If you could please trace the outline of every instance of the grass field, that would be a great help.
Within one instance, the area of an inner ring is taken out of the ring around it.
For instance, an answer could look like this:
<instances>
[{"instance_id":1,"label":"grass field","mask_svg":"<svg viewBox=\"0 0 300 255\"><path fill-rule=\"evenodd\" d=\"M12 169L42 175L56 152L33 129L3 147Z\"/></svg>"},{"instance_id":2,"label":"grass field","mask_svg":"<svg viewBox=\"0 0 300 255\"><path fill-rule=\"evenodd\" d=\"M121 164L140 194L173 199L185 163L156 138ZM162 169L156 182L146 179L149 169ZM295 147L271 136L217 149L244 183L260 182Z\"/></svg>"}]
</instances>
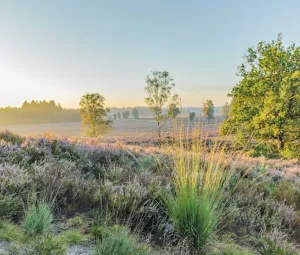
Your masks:
<instances>
[{"instance_id":1,"label":"grass field","mask_svg":"<svg viewBox=\"0 0 300 255\"><path fill-rule=\"evenodd\" d=\"M81 136L81 122L74 122L72 123L58 123L36 124L16 125L0 126L0 130L9 130L20 135L25 136L38 135L42 135L46 133L50 133L60 137ZM156 122L152 120L135 120L129 119L131 120L118 120L114 122L112 130L104 138L136 138L148 136L155 136L157 131L156 130ZM219 127L219 123L211 123L207 124L203 124L203 128L206 132L211 133L216 133ZM172 124L169 120L163 129L163 132L171 132L172 128ZM185 121L185 126L187 126L189 122Z\"/></svg>"}]
</instances>

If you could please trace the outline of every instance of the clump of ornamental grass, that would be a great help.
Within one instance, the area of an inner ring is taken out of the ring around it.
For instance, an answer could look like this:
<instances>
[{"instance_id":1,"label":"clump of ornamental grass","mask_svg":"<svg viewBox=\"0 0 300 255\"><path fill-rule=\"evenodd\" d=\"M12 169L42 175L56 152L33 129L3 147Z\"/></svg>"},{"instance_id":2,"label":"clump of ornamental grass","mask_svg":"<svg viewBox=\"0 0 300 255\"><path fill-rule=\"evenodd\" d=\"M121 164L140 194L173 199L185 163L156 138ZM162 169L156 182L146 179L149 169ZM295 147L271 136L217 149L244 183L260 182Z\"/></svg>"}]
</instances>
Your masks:
<instances>
[{"instance_id":1,"label":"clump of ornamental grass","mask_svg":"<svg viewBox=\"0 0 300 255\"><path fill-rule=\"evenodd\" d=\"M132 255L144 255L148 254L148 246L139 244L134 236L130 234L128 230L124 228L125 229L120 229L119 231L115 231L111 232L98 241L97 245L93 253L93 255L127 255L131 254Z\"/></svg>"},{"instance_id":2,"label":"clump of ornamental grass","mask_svg":"<svg viewBox=\"0 0 300 255\"><path fill-rule=\"evenodd\" d=\"M37 205L30 205L30 206L25 214L24 225L25 232L30 236L42 235L50 232L52 228L53 215L52 214L51 207L46 203L42 202L38 202Z\"/></svg>"},{"instance_id":3,"label":"clump of ornamental grass","mask_svg":"<svg viewBox=\"0 0 300 255\"><path fill-rule=\"evenodd\" d=\"M224 151L216 146L208 152L205 147L201 135L200 129L196 129L191 133L185 133L182 129L179 133L177 141L170 153L173 160L173 173L174 195L167 198L166 204L167 208L167 212L178 233L181 238L190 242L194 249L198 251L202 251L216 233L218 225L224 216L222 208L224 193L227 186L232 175L233 171L225 168L224 161Z\"/></svg>"}]
</instances>

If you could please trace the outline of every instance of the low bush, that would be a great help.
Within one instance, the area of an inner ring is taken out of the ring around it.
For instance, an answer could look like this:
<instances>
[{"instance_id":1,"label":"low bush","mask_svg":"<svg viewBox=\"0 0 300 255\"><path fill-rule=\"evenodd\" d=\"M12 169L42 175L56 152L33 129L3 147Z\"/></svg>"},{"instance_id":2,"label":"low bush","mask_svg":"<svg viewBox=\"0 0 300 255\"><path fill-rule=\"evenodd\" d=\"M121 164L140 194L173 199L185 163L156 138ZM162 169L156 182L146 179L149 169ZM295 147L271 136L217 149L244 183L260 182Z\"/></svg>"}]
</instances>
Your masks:
<instances>
[{"instance_id":1,"label":"low bush","mask_svg":"<svg viewBox=\"0 0 300 255\"><path fill-rule=\"evenodd\" d=\"M7 130L0 132L0 141L2 140L13 145L21 145L24 140L24 138L22 138L22 137Z\"/></svg>"}]
</instances>

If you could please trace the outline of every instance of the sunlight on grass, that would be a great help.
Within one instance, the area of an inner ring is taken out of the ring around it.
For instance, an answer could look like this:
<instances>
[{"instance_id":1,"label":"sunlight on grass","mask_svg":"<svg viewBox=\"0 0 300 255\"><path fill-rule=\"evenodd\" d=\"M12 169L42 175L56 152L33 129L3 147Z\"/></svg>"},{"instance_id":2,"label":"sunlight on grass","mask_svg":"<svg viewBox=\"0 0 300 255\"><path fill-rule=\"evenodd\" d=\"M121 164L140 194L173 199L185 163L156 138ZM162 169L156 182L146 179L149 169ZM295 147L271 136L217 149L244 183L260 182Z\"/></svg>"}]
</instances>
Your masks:
<instances>
[{"instance_id":1,"label":"sunlight on grass","mask_svg":"<svg viewBox=\"0 0 300 255\"><path fill-rule=\"evenodd\" d=\"M224 154L222 149L214 145L209 152L205 153L204 140L201 136L200 129L196 128L192 133L185 133L181 130L179 133L178 143L172 148L171 155L174 163L173 176L174 186L175 192L174 196L168 198L167 205L169 215L174 224L176 229L181 237L190 241L193 247L197 249L203 249L216 232L217 227L222 217L222 209L221 202L223 197L223 193L232 175L233 171L225 169L224 160Z\"/></svg>"}]
</instances>

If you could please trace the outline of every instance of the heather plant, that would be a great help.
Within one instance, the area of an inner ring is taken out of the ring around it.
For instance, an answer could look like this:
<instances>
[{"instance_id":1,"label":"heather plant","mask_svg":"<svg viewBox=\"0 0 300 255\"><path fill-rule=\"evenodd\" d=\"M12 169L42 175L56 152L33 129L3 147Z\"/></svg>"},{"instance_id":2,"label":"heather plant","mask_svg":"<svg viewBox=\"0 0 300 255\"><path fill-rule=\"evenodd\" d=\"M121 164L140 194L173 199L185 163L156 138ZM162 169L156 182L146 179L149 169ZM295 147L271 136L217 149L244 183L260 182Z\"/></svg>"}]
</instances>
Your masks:
<instances>
[{"instance_id":1,"label":"heather plant","mask_svg":"<svg viewBox=\"0 0 300 255\"><path fill-rule=\"evenodd\" d=\"M250 237L260 239L260 237L265 235L275 229L280 229L287 235L297 231L295 219L297 214L294 206L286 204L285 202L276 200L276 198L268 194L270 192L266 188L268 181L264 180L258 184L252 181L246 179L240 181L237 185L228 202L230 207L226 208L228 212L228 223L226 226L228 232L234 233L240 237Z\"/></svg>"},{"instance_id":2,"label":"heather plant","mask_svg":"<svg viewBox=\"0 0 300 255\"><path fill-rule=\"evenodd\" d=\"M16 134L9 132L11 131L6 130L1 132L0 133L0 141L2 140L6 142L14 145L18 145L22 144L22 143L24 139L20 136Z\"/></svg>"},{"instance_id":3,"label":"heather plant","mask_svg":"<svg viewBox=\"0 0 300 255\"><path fill-rule=\"evenodd\" d=\"M296 249L292 244L287 241L286 240L286 236L275 228L272 232L268 233L262 237L256 245L256 248L259 253L259 254L266 255L272 254L289 255L294 255L298 254L297 250Z\"/></svg>"}]
</instances>

